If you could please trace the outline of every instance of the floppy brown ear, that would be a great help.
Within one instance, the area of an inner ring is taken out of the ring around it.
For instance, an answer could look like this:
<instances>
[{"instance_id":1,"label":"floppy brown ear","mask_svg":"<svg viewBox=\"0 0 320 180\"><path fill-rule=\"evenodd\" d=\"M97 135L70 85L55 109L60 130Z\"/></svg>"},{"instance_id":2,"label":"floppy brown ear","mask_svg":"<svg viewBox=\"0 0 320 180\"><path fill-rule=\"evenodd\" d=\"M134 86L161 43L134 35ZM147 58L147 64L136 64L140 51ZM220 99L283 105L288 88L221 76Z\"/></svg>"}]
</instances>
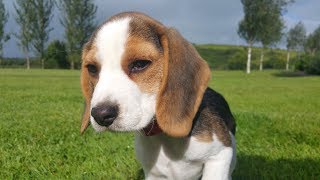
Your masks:
<instances>
[{"instance_id":1,"label":"floppy brown ear","mask_svg":"<svg viewBox=\"0 0 320 180\"><path fill-rule=\"evenodd\" d=\"M90 121L90 106L91 98L92 94L90 88L88 76L87 72L83 72L85 71L83 67L82 66L81 78L81 82L82 92L85 98L85 108L83 113L82 118L81 130L80 131L82 135L86 129L89 125Z\"/></svg>"},{"instance_id":2,"label":"floppy brown ear","mask_svg":"<svg viewBox=\"0 0 320 180\"><path fill-rule=\"evenodd\" d=\"M91 105L90 107L92 95L94 86L92 80L90 80L89 72L87 70L85 63L85 59L93 59L94 53L94 51L90 51L92 48L92 44L90 40L89 43L85 44L83 48L82 54L81 81L81 85L82 93L85 99L84 106L85 104L85 108L82 117L82 122L80 131L82 135L83 134L85 130L86 130L90 123Z\"/></svg>"},{"instance_id":3,"label":"floppy brown ear","mask_svg":"<svg viewBox=\"0 0 320 180\"><path fill-rule=\"evenodd\" d=\"M204 60L200 56L193 46L188 42L174 29L168 29L166 33L161 38L164 54L163 77L157 98L156 111L157 122L162 130L169 135L176 137L180 137L187 136L191 129L193 120L201 102L205 90L206 90L211 74L210 68Z\"/></svg>"},{"instance_id":4,"label":"floppy brown ear","mask_svg":"<svg viewBox=\"0 0 320 180\"><path fill-rule=\"evenodd\" d=\"M84 63L83 63L87 55L88 49L90 48L86 47L89 45L85 45L83 49L82 58L81 77L81 86L83 95L85 99L85 108L82 117L82 122L80 131L82 135L89 125L90 121L90 113L91 115L90 107L93 90L93 87L92 82L90 82L89 74L86 68Z\"/></svg>"}]
</instances>

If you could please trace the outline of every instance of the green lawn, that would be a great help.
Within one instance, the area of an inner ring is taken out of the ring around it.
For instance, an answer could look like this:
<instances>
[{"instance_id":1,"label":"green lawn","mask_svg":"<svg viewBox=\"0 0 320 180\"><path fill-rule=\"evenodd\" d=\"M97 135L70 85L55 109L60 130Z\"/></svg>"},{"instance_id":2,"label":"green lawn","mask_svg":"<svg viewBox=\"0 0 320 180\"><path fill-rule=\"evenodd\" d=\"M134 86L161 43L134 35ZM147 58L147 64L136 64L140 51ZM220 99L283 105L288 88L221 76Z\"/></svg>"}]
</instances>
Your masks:
<instances>
[{"instance_id":1,"label":"green lawn","mask_svg":"<svg viewBox=\"0 0 320 180\"><path fill-rule=\"evenodd\" d=\"M91 128L81 137L79 133L80 122L83 106L83 102L79 82L79 71L49 70L17 70L0 69L0 179L67 179L141 179L142 175L141 167L135 159L132 134L115 134L107 133L97 134ZM237 150L238 162L236 170L233 175L234 179L320 179L320 77L289 77L283 76L276 71L254 72L250 75L237 71L214 71L210 86L223 94L229 103L237 121Z\"/></svg>"}]
</instances>

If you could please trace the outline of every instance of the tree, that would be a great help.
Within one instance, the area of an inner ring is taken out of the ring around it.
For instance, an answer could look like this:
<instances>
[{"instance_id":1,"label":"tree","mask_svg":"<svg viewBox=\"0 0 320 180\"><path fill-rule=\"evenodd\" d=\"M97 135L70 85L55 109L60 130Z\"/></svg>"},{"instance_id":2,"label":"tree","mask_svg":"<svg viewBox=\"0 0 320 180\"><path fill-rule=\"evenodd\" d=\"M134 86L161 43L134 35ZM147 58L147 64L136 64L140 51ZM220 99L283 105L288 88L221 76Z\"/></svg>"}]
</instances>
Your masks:
<instances>
[{"instance_id":1,"label":"tree","mask_svg":"<svg viewBox=\"0 0 320 180\"><path fill-rule=\"evenodd\" d=\"M16 0L16 3L14 4L14 8L16 12L16 16L15 19L17 23L20 27L19 31L15 36L18 40L18 45L21 47L24 54L26 58L27 69L30 69L30 66L29 53L31 49L31 42L33 38L32 26L32 22L33 22L35 18L35 14L33 9L32 8L32 1L30 0Z\"/></svg>"},{"instance_id":2,"label":"tree","mask_svg":"<svg viewBox=\"0 0 320 180\"><path fill-rule=\"evenodd\" d=\"M62 12L63 16L60 23L64 26L66 39L67 39L66 46L68 54L68 59L70 63L70 68L73 69L75 68L75 63L80 63L80 57L81 49L84 44L88 39L94 30L96 26L94 20L96 14L97 8L95 4L94 6L93 0L60 0L59 7Z\"/></svg>"},{"instance_id":3,"label":"tree","mask_svg":"<svg viewBox=\"0 0 320 180\"><path fill-rule=\"evenodd\" d=\"M261 71L263 70L264 50L268 47L270 47L274 45L281 40L282 35L282 31L284 27L284 22L281 16L281 12L282 10L281 6L278 1L266 0L262 0L261 2L261 6L265 8L261 11L261 17L263 24L262 23L262 28L259 30L257 39L261 42L262 46L260 60L259 70Z\"/></svg>"},{"instance_id":4,"label":"tree","mask_svg":"<svg viewBox=\"0 0 320 180\"><path fill-rule=\"evenodd\" d=\"M70 65L68 61L67 60L67 55L65 43L64 43L60 41L56 40L56 41L51 42L48 46L45 56L46 61L50 62L48 63L56 64L58 68L66 69L70 67Z\"/></svg>"},{"instance_id":5,"label":"tree","mask_svg":"<svg viewBox=\"0 0 320 180\"><path fill-rule=\"evenodd\" d=\"M286 70L289 70L290 55L290 51L294 50L297 51L302 51L305 43L306 37L306 30L304 24L301 22L299 22L292 28L288 31L287 36L287 57L286 66Z\"/></svg>"},{"instance_id":6,"label":"tree","mask_svg":"<svg viewBox=\"0 0 320 180\"><path fill-rule=\"evenodd\" d=\"M1 62L3 54L3 43L7 41L10 38L8 34L7 36L4 31L4 28L9 16L7 12L6 11L5 7L2 0L0 0L0 65L1 63Z\"/></svg>"},{"instance_id":7,"label":"tree","mask_svg":"<svg viewBox=\"0 0 320 180\"><path fill-rule=\"evenodd\" d=\"M293 0L240 0L243 6L244 14L244 18L240 21L238 29L238 33L240 37L244 39L248 44L248 49L247 68L246 72L249 74L251 70L251 53L253 44L259 41L263 40L262 44L268 44L275 41L277 36L274 36L278 30L278 29L282 29L281 22L282 22L281 17L283 11L284 13L284 7ZM272 22L272 18L277 18L275 19L279 21L276 27ZM268 33L272 33L272 36L267 36ZM267 27L271 25L273 27Z\"/></svg>"},{"instance_id":8,"label":"tree","mask_svg":"<svg viewBox=\"0 0 320 180\"><path fill-rule=\"evenodd\" d=\"M241 0L242 5L243 3L243 8L245 15L244 19L240 21L238 29L238 33L240 37L244 39L248 44L248 53L247 60L246 71L249 75L251 68L251 56L252 46L257 40L258 25L256 25L257 21L255 16L255 12L257 12L257 8L258 8L257 4L254 3L254 0Z\"/></svg>"},{"instance_id":9,"label":"tree","mask_svg":"<svg viewBox=\"0 0 320 180\"><path fill-rule=\"evenodd\" d=\"M305 44L305 50L311 54L313 56L318 52L320 51L320 25L315 31L308 36Z\"/></svg>"},{"instance_id":10,"label":"tree","mask_svg":"<svg viewBox=\"0 0 320 180\"><path fill-rule=\"evenodd\" d=\"M32 40L32 44L36 53L39 56L41 63L42 70L44 67L44 61L45 45L48 40L50 31L52 30L49 26L50 21L53 17L52 12L54 5L54 1L52 0L31 0L32 4L32 8L34 15L34 21L31 22L31 28L33 33Z\"/></svg>"}]
</instances>

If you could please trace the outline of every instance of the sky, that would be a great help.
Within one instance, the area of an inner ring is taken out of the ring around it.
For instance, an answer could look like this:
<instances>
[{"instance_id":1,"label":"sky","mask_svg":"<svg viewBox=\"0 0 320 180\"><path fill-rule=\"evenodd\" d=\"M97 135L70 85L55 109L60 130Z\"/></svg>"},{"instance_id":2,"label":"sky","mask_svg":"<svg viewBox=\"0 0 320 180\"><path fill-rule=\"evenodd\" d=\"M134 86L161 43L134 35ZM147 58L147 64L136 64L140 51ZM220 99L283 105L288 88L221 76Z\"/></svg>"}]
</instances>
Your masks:
<instances>
[{"instance_id":1,"label":"sky","mask_svg":"<svg viewBox=\"0 0 320 180\"><path fill-rule=\"evenodd\" d=\"M204 0L198 1L174 0L93 0L98 7L96 19L97 24L99 24L109 17L120 12L129 11L137 11L145 13L161 22L167 26L175 27L185 38L191 42L199 44L221 44L244 45L245 43L237 34L238 23L243 17L242 5L240 0ZM313 32L320 24L320 0L296 0L296 2L288 6L284 18L287 30L294 26L297 22L302 21L306 27L307 33ZM59 20L60 16L59 10L55 9L53 18L50 26L55 29L50 32L50 37L49 42L53 40L64 40L64 29ZM19 27L14 20L15 12L13 5L14 0L3 0L6 8L9 12L10 17L4 31L13 33L18 31ZM13 36L9 41L4 44L4 57L23 57L21 50L17 44L17 39ZM284 42L278 46L285 47Z\"/></svg>"}]
</instances>

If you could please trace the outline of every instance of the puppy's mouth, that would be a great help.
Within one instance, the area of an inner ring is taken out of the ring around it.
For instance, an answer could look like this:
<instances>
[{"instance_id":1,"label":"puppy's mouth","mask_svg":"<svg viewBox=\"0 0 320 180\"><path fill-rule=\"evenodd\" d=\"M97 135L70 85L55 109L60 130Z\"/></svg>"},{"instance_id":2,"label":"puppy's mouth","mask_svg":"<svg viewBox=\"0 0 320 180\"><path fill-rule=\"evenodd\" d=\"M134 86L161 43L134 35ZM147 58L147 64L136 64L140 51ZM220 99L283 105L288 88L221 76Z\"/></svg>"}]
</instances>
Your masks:
<instances>
[{"instance_id":1,"label":"puppy's mouth","mask_svg":"<svg viewBox=\"0 0 320 180\"><path fill-rule=\"evenodd\" d=\"M155 115L149 122L147 125L138 124L134 126L129 129L128 128L120 127L115 124L112 125L106 128L109 130L115 132L120 132L118 131L125 132L135 132L139 131L142 134L146 136L152 136L160 134L163 132L159 125L158 125Z\"/></svg>"},{"instance_id":2,"label":"puppy's mouth","mask_svg":"<svg viewBox=\"0 0 320 180\"><path fill-rule=\"evenodd\" d=\"M131 132L138 131L142 134L146 136L152 136L160 134L163 132L161 128L160 128L158 124L155 116L148 122L150 123L141 128L136 127L132 127L129 129L122 127L118 126L117 123L113 123L109 125L99 124L93 117L93 121L92 124L95 130L96 130L99 132L105 131L106 130L114 132ZM116 119L115 121L117 121Z\"/></svg>"}]
</instances>

